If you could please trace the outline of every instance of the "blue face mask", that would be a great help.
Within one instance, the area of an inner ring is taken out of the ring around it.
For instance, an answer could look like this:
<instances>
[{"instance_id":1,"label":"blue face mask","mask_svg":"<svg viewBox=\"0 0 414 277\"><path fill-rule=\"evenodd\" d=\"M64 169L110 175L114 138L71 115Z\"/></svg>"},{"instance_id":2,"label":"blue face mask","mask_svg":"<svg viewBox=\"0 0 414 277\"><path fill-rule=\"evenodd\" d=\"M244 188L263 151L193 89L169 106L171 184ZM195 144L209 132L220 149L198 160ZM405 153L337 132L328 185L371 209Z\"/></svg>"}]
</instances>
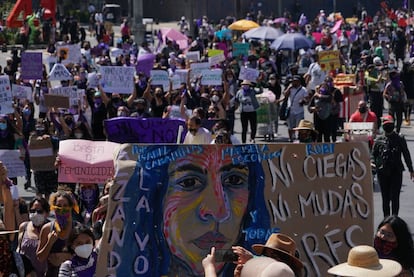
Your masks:
<instances>
[{"instance_id":1,"label":"blue face mask","mask_svg":"<svg viewBox=\"0 0 414 277\"><path fill-rule=\"evenodd\" d=\"M0 130L3 131L7 129L7 123L1 122L0 123Z\"/></svg>"}]
</instances>

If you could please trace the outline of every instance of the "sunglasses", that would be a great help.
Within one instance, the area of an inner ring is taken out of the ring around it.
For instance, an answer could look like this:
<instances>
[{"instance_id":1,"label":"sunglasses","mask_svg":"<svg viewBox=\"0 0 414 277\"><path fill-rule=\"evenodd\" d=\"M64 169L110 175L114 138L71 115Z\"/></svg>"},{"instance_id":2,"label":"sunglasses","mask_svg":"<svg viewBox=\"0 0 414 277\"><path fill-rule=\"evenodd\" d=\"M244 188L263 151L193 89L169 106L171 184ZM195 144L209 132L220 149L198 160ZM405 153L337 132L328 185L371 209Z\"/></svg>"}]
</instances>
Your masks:
<instances>
[{"instance_id":1,"label":"sunglasses","mask_svg":"<svg viewBox=\"0 0 414 277\"><path fill-rule=\"evenodd\" d=\"M42 214L45 212L43 210L39 209L30 209L29 212L32 213Z\"/></svg>"}]
</instances>

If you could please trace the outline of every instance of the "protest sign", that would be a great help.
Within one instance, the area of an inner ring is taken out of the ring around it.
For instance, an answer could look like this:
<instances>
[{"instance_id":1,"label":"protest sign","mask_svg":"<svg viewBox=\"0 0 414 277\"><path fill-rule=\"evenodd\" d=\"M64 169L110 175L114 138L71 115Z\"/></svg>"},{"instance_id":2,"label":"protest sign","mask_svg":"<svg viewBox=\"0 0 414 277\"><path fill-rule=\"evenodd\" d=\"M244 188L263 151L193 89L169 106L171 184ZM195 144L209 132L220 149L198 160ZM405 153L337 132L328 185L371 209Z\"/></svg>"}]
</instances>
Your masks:
<instances>
[{"instance_id":1,"label":"protest sign","mask_svg":"<svg viewBox=\"0 0 414 277\"><path fill-rule=\"evenodd\" d=\"M28 99L31 103L33 100L33 92L31 87L20 85L13 84L12 89L12 94L13 98L22 99Z\"/></svg>"},{"instance_id":2,"label":"protest sign","mask_svg":"<svg viewBox=\"0 0 414 277\"><path fill-rule=\"evenodd\" d=\"M106 141L93 141L77 139L70 139L59 142L59 157L61 162L58 171L58 182L81 183L105 183L107 179L113 177L114 172L113 157L114 151L119 145L115 143Z\"/></svg>"},{"instance_id":3,"label":"protest sign","mask_svg":"<svg viewBox=\"0 0 414 277\"><path fill-rule=\"evenodd\" d=\"M154 65L155 55L153 54L142 54L144 55L139 55L136 67L136 71L137 73L142 72L144 73L146 77L149 77L150 76L150 72L152 69Z\"/></svg>"},{"instance_id":4,"label":"protest sign","mask_svg":"<svg viewBox=\"0 0 414 277\"><path fill-rule=\"evenodd\" d=\"M203 62L205 63L192 63L190 66L191 70L190 75L191 80L193 81L197 78L201 76L203 70L210 69L210 64L207 62Z\"/></svg>"},{"instance_id":5,"label":"protest sign","mask_svg":"<svg viewBox=\"0 0 414 277\"><path fill-rule=\"evenodd\" d=\"M209 49L208 52L208 57L212 57L220 55L224 55L224 51L219 49Z\"/></svg>"},{"instance_id":6,"label":"protest sign","mask_svg":"<svg viewBox=\"0 0 414 277\"><path fill-rule=\"evenodd\" d=\"M249 53L250 45L249 43L233 43L233 51L232 53L233 57L240 57L238 56L242 55L246 57L247 57Z\"/></svg>"},{"instance_id":7,"label":"protest sign","mask_svg":"<svg viewBox=\"0 0 414 277\"><path fill-rule=\"evenodd\" d=\"M3 114L7 114L14 113L13 102L12 90L10 84L9 76L7 75L3 75L1 76L0 77L0 113Z\"/></svg>"},{"instance_id":8,"label":"protest sign","mask_svg":"<svg viewBox=\"0 0 414 277\"><path fill-rule=\"evenodd\" d=\"M333 70L341 67L340 58L340 54L339 50L330 50L328 51L322 51L318 52L319 59L319 63L322 70L326 71L329 70Z\"/></svg>"},{"instance_id":9,"label":"protest sign","mask_svg":"<svg viewBox=\"0 0 414 277\"><path fill-rule=\"evenodd\" d=\"M202 73L201 85L214 85L214 86L218 85L222 85L222 69L214 69L212 70L203 70Z\"/></svg>"},{"instance_id":10,"label":"protest sign","mask_svg":"<svg viewBox=\"0 0 414 277\"><path fill-rule=\"evenodd\" d=\"M252 68L241 67L240 70L239 76L239 80L247 80L253 82L257 82L257 78L258 78L260 73L259 70Z\"/></svg>"},{"instance_id":11,"label":"protest sign","mask_svg":"<svg viewBox=\"0 0 414 277\"><path fill-rule=\"evenodd\" d=\"M40 52L28 52L26 51L21 54L21 78L24 80L33 80L42 79L43 71L43 62L42 53Z\"/></svg>"},{"instance_id":12,"label":"protest sign","mask_svg":"<svg viewBox=\"0 0 414 277\"><path fill-rule=\"evenodd\" d=\"M56 63L53 67L49 74L49 80L52 81L59 81L72 80L73 78L73 76L69 71L64 65L60 63Z\"/></svg>"},{"instance_id":13,"label":"protest sign","mask_svg":"<svg viewBox=\"0 0 414 277\"><path fill-rule=\"evenodd\" d=\"M181 80L180 76L176 75L173 75L170 79L170 81L172 85L172 89L175 90L180 88L181 86Z\"/></svg>"},{"instance_id":14,"label":"protest sign","mask_svg":"<svg viewBox=\"0 0 414 277\"><path fill-rule=\"evenodd\" d=\"M112 93L129 94L133 93L134 89L134 81L135 69L134 67L114 66L100 66L100 72L101 76L100 83L104 91L108 93Z\"/></svg>"},{"instance_id":15,"label":"protest sign","mask_svg":"<svg viewBox=\"0 0 414 277\"><path fill-rule=\"evenodd\" d=\"M93 73L88 73L87 80L88 78L88 88L97 88L99 84L99 80L98 76L96 72L91 72Z\"/></svg>"},{"instance_id":16,"label":"protest sign","mask_svg":"<svg viewBox=\"0 0 414 277\"><path fill-rule=\"evenodd\" d=\"M73 86L65 87L59 86L61 87L55 87L51 89L50 90L49 94L54 95L58 95L68 97L70 106L79 104L80 97L80 93L77 88L77 86Z\"/></svg>"},{"instance_id":17,"label":"protest sign","mask_svg":"<svg viewBox=\"0 0 414 277\"><path fill-rule=\"evenodd\" d=\"M168 72L163 70L151 70L150 72L151 80L151 84L154 85L159 85L163 86L164 91L166 91L169 89L170 83Z\"/></svg>"},{"instance_id":18,"label":"protest sign","mask_svg":"<svg viewBox=\"0 0 414 277\"><path fill-rule=\"evenodd\" d=\"M114 119L105 120L104 124L108 139L110 141L118 143L175 143L177 139L177 135L179 126L185 126L185 121L174 119L150 118L112 118ZM184 139L185 134L184 132L182 139Z\"/></svg>"},{"instance_id":19,"label":"protest sign","mask_svg":"<svg viewBox=\"0 0 414 277\"><path fill-rule=\"evenodd\" d=\"M181 84L182 83L187 83L188 77L188 69L176 69L174 73L174 74L179 76Z\"/></svg>"},{"instance_id":20,"label":"protest sign","mask_svg":"<svg viewBox=\"0 0 414 277\"><path fill-rule=\"evenodd\" d=\"M369 158L369 151L367 143L309 144L232 145L166 145L122 144L114 156L116 172L110 195L98 263L108 265L97 268L97 276L159 276L166 275L203 276L202 260L210 251L211 246L215 246L217 251L239 244L252 252L252 244L265 244L270 235L275 232L287 234L295 240L300 260L304 263L306 276L325 276L328 268L340 261L346 261L348 252L353 245L371 244L374 230L372 176ZM216 268L224 269L219 274L230 277L224 263L216 262Z\"/></svg>"},{"instance_id":21,"label":"protest sign","mask_svg":"<svg viewBox=\"0 0 414 277\"><path fill-rule=\"evenodd\" d=\"M40 138L36 136L31 136L29 140L28 146L30 155L30 166L33 171L51 171L55 169L55 166L54 166L56 158L56 154L53 149L52 142L50 137Z\"/></svg>"},{"instance_id":22,"label":"protest sign","mask_svg":"<svg viewBox=\"0 0 414 277\"><path fill-rule=\"evenodd\" d=\"M50 107L63 108L70 108L70 105L69 98L65 96L59 95L44 94L45 103L46 107L52 108Z\"/></svg>"},{"instance_id":23,"label":"protest sign","mask_svg":"<svg viewBox=\"0 0 414 277\"><path fill-rule=\"evenodd\" d=\"M208 58L208 63L209 61L210 66L213 66L218 64L224 61L225 61L225 57L223 53L221 53L221 54L213 56Z\"/></svg>"},{"instance_id":24,"label":"protest sign","mask_svg":"<svg viewBox=\"0 0 414 277\"><path fill-rule=\"evenodd\" d=\"M18 150L0 150L0 160L7 169L8 177L13 178L22 176L26 176L26 171L25 166L23 160L20 159L20 151Z\"/></svg>"},{"instance_id":25,"label":"protest sign","mask_svg":"<svg viewBox=\"0 0 414 277\"><path fill-rule=\"evenodd\" d=\"M64 45L59 45L55 48L57 52L59 57L63 57L61 63L65 65L69 64L73 64L80 63L81 59L81 48L79 44L68 44Z\"/></svg>"},{"instance_id":26,"label":"protest sign","mask_svg":"<svg viewBox=\"0 0 414 277\"><path fill-rule=\"evenodd\" d=\"M189 61L198 62L200 59L200 52L198 51L190 51L186 53L186 59Z\"/></svg>"}]
</instances>

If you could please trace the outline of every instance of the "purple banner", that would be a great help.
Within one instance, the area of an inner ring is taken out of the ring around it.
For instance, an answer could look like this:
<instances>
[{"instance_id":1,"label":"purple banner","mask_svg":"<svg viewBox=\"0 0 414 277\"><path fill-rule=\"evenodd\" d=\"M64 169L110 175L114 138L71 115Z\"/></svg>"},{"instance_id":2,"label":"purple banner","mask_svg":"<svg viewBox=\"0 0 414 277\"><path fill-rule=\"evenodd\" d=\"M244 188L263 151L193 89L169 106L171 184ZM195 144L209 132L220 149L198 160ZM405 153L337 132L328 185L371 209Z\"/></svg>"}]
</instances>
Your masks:
<instances>
[{"instance_id":1,"label":"purple banner","mask_svg":"<svg viewBox=\"0 0 414 277\"><path fill-rule=\"evenodd\" d=\"M156 118L148 118L144 119L140 118L134 118L123 117L119 118L115 118L103 121L109 141L120 143L176 143L178 134L179 126L183 126L184 130L181 137L182 142L186 133L185 128L185 123L183 120L179 120Z\"/></svg>"},{"instance_id":2,"label":"purple banner","mask_svg":"<svg viewBox=\"0 0 414 277\"><path fill-rule=\"evenodd\" d=\"M32 52L23 52L21 55L21 67L22 73L21 75L22 79L27 80L33 80L42 79L43 72L42 63L42 53Z\"/></svg>"},{"instance_id":3,"label":"purple banner","mask_svg":"<svg viewBox=\"0 0 414 277\"><path fill-rule=\"evenodd\" d=\"M150 72L153 68L155 56L154 54L143 54L138 57L138 61L136 67L136 71L137 73L142 72L148 77L150 77Z\"/></svg>"}]
</instances>

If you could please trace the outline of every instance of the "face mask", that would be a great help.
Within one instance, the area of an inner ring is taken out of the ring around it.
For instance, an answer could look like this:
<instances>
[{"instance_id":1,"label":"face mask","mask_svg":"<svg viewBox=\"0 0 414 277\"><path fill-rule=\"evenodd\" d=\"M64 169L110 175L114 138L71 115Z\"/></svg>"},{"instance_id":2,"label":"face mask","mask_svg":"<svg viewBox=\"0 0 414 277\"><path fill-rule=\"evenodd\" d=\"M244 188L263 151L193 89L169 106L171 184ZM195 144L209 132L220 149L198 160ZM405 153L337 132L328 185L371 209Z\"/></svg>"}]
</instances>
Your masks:
<instances>
[{"instance_id":1,"label":"face mask","mask_svg":"<svg viewBox=\"0 0 414 277\"><path fill-rule=\"evenodd\" d=\"M214 102L218 102L220 100L219 96L215 95L214 94L211 98L211 101Z\"/></svg>"},{"instance_id":2,"label":"face mask","mask_svg":"<svg viewBox=\"0 0 414 277\"><path fill-rule=\"evenodd\" d=\"M66 208L56 207L54 208L56 220L59 226L63 229L66 225L67 224L69 219L71 216L72 208Z\"/></svg>"},{"instance_id":3,"label":"face mask","mask_svg":"<svg viewBox=\"0 0 414 277\"><path fill-rule=\"evenodd\" d=\"M23 109L23 115L27 117L31 115L31 110L29 109Z\"/></svg>"},{"instance_id":4,"label":"face mask","mask_svg":"<svg viewBox=\"0 0 414 277\"><path fill-rule=\"evenodd\" d=\"M80 257L85 259L89 257L91 254L93 250L93 245L91 244L85 244L83 245L77 246L74 250L75 254Z\"/></svg>"},{"instance_id":5,"label":"face mask","mask_svg":"<svg viewBox=\"0 0 414 277\"><path fill-rule=\"evenodd\" d=\"M367 112L367 107L362 107L358 108L358 109L360 113L364 113Z\"/></svg>"},{"instance_id":6,"label":"face mask","mask_svg":"<svg viewBox=\"0 0 414 277\"><path fill-rule=\"evenodd\" d=\"M29 216L30 221L32 221L33 225L39 227L37 226L41 226L45 221L45 216L42 214L34 213L30 213Z\"/></svg>"},{"instance_id":7,"label":"face mask","mask_svg":"<svg viewBox=\"0 0 414 277\"><path fill-rule=\"evenodd\" d=\"M389 64L388 67L390 69L394 69L395 67L395 65L393 64Z\"/></svg>"},{"instance_id":8,"label":"face mask","mask_svg":"<svg viewBox=\"0 0 414 277\"><path fill-rule=\"evenodd\" d=\"M65 119L65 123L69 126L73 123L73 119L69 118L67 119Z\"/></svg>"},{"instance_id":9,"label":"face mask","mask_svg":"<svg viewBox=\"0 0 414 277\"><path fill-rule=\"evenodd\" d=\"M82 133L74 133L75 138L80 139L84 136L83 135Z\"/></svg>"},{"instance_id":10,"label":"face mask","mask_svg":"<svg viewBox=\"0 0 414 277\"><path fill-rule=\"evenodd\" d=\"M196 135L196 134L198 130L196 129L188 129L189 131L192 135Z\"/></svg>"},{"instance_id":11,"label":"face mask","mask_svg":"<svg viewBox=\"0 0 414 277\"><path fill-rule=\"evenodd\" d=\"M392 124L386 124L384 125L383 126L383 130L387 133L391 133L393 131L394 127L394 125Z\"/></svg>"},{"instance_id":12,"label":"face mask","mask_svg":"<svg viewBox=\"0 0 414 277\"><path fill-rule=\"evenodd\" d=\"M374 240L374 247L377 251L379 256L379 258L389 258L391 257L391 253L397 246L397 242L391 242L384 240L377 236L376 236Z\"/></svg>"},{"instance_id":13,"label":"face mask","mask_svg":"<svg viewBox=\"0 0 414 277\"><path fill-rule=\"evenodd\" d=\"M1 130L3 131L7 129L7 123L2 123L4 122L0 123L0 130Z\"/></svg>"},{"instance_id":14,"label":"face mask","mask_svg":"<svg viewBox=\"0 0 414 277\"><path fill-rule=\"evenodd\" d=\"M243 85L242 87L244 91L248 91L249 90L249 86L247 85Z\"/></svg>"},{"instance_id":15,"label":"face mask","mask_svg":"<svg viewBox=\"0 0 414 277\"><path fill-rule=\"evenodd\" d=\"M118 111L117 114L118 117L127 117L128 116L126 112L124 111Z\"/></svg>"}]
</instances>

